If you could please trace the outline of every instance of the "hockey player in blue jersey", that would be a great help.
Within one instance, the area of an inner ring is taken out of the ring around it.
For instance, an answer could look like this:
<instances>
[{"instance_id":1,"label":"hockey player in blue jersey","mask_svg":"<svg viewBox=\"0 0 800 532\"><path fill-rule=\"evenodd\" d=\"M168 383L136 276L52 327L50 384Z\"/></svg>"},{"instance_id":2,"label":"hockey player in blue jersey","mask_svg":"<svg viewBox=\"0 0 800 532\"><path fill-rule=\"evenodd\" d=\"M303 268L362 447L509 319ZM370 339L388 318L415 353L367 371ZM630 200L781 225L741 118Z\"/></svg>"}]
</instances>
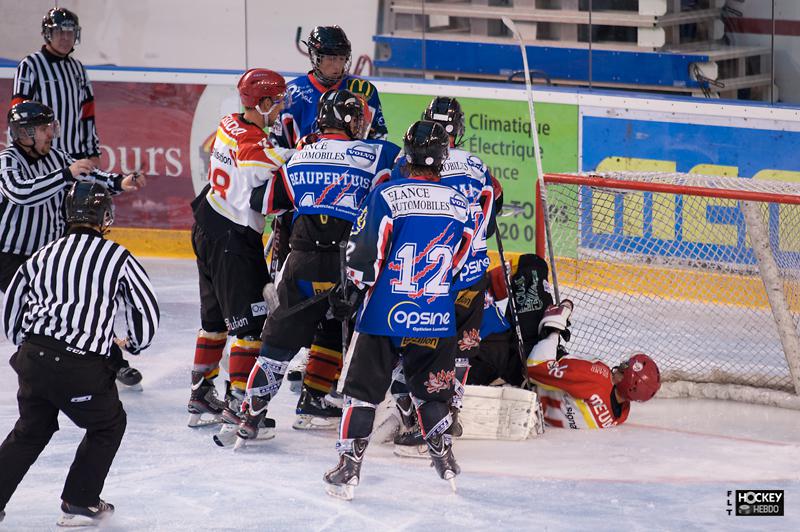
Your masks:
<instances>
[{"instance_id":1,"label":"hockey player in blue jersey","mask_svg":"<svg viewBox=\"0 0 800 532\"><path fill-rule=\"evenodd\" d=\"M448 134L450 150L441 172L441 182L458 190L470 201L469 213L475 232L465 265L451 288L456 307L456 390L453 400L453 415L457 416L463 394L463 387L469 368L469 360L477 355L481 339L480 329L484 306L484 294L489 283L485 274L489 264L487 240L495 231L495 182L482 160L469 152L460 148L465 130L464 114L460 104L454 97L436 97L429 104L423 115L424 119L440 123ZM404 422L412 424L396 436L396 443L416 445L422 443L411 400L406 394L402 382L396 382L391 388ZM392 178L398 177L403 159L393 171ZM460 434L460 426L456 421L453 428L455 435Z\"/></svg>"},{"instance_id":2,"label":"hockey player in blue jersey","mask_svg":"<svg viewBox=\"0 0 800 532\"><path fill-rule=\"evenodd\" d=\"M295 313L293 307L333 287L340 278L339 243L347 239L351 228L369 191L380 181L387 178L400 147L386 141L362 139L368 126L368 113L361 97L345 90L330 90L319 101L318 121L322 133L294 154L291 160L279 170L278 175L269 186L253 194L251 205L265 214L294 210L294 218L290 241L291 250L276 280L279 306L268 318L261 335L262 345L259 357L248 379L246 394L247 405L237 432L241 441L257 437L259 422L265 417L269 401L277 393L289 362L301 347L309 347L330 362L336 374L340 366L342 338L340 323L325 317L330 305L325 297ZM313 392L319 401L328 390Z\"/></svg>"},{"instance_id":3,"label":"hockey player in blue jersey","mask_svg":"<svg viewBox=\"0 0 800 532\"><path fill-rule=\"evenodd\" d=\"M347 255L347 274L353 285L346 290L340 285L331 295L331 305L337 317L347 319L357 300L354 295L366 292L358 313L350 360L343 371L344 408L337 449L340 455L339 465L323 475L328 494L349 500L359 480L361 463L372 431L376 407L383 399L391 383L393 370L400 359L411 395L418 411L423 434L437 473L454 486L453 478L461 471L453 456L450 436L446 432L451 423L449 405L455 382L454 356L455 330L454 301L450 294L454 275L465 265L473 233L467 198L455 189L440 183L439 173L448 153L448 135L440 124L430 121L420 121L411 126L404 137L406 177L382 184L371 192L350 237Z\"/></svg>"},{"instance_id":4,"label":"hockey player in blue jersey","mask_svg":"<svg viewBox=\"0 0 800 532\"><path fill-rule=\"evenodd\" d=\"M329 90L344 89L363 96L368 104L372 118L366 138L377 139L386 139L387 131L377 90L370 82L348 74L351 61L351 44L342 28L338 26L317 26L311 32L306 43L312 68L307 75L299 77L289 83L287 89L292 97L292 103L282 112L279 124L273 126L273 134L279 144L287 148L293 148L301 138L317 130L317 104L322 94Z\"/></svg>"}]
</instances>

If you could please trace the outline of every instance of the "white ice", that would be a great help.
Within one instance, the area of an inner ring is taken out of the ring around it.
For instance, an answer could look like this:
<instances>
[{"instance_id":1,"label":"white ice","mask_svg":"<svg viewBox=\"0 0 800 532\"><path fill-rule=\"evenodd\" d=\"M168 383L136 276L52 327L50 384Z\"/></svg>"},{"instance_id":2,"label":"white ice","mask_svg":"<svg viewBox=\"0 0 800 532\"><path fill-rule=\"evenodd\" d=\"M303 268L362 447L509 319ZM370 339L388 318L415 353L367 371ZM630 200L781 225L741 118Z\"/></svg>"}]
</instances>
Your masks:
<instances>
[{"instance_id":1,"label":"white ice","mask_svg":"<svg viewBox=\"0 0 800 532\"><path fill-rule=\"evenodd\" d=\"M186 407L195 336L199 323L197 279L193 261L148 259L143 261L158 291L163 321L153 346L131 362L144 373L144 391L121 393L128 415L128 429L103 491L103 497L117 506L107 530L490 530L800 530L800 412L733 403L693 400L657 400L634 407L628 424L604 431L548 430L544 436L523 442L456 441L455 453L463 469L455 495L424 460L394 457L389 446L373 443L367 451L360 484L351 503L326 496L321 479L323 472L337 462L334 432L307 433L290 429L297 396L284 387L269 410L279 426L276 439L236 453L216 447L211 441L212 429L188 429ZM28 473L7 507L1 530L53 530L58 516L61 487L83 432L61 415L61 429ZM729 489L785 489L785 517L737 517L726 514ZM0 373L0 433L10 431L17 417L15 373L8 365ZM5 359L13 353L13 346L3 339L0 350Z\"/></svg>"}]
</instances>

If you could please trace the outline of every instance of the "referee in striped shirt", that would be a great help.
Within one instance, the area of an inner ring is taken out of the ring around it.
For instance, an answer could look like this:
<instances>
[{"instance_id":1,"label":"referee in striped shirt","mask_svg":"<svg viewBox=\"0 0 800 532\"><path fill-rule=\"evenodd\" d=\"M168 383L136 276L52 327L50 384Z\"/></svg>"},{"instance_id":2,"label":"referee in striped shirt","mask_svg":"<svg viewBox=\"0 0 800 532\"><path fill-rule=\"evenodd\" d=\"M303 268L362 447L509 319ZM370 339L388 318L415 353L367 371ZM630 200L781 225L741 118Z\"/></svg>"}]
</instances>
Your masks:
<instances>
[{"instance_id":1,"label":"referee in striped shirt","mask_svg":"<svg viewBox=\"0 0 800 532\"><path fill-rule=\"evenodd\" d=\"M41 50L25 57L18 65L13 84L12 105L30 100L41 102L54 110L63 130L63 136L54 140L54 147L66 152L76 159L90 158L95 165L99 164L100 148L95 124L93 91L86 70L82 63L70 55L80 39L81 28L76 14L64 8L51 8L42 20L42 33L45 43Z\"/></svg>"},{"instance_id":2,"label":"referee in striped shirt","mask_svg":"<svg viewBox=\"0 0 800 532\"><path fill-rule=\"evenodd\" d=\"M158 327L159 309L152 286L142 266L123 246L102 237L113 220L112 200L106 188L97 183L76 182L65 200L68 234L37 251L18 271L8 289L2 316L6 334L19 348L10 361L19 377L19 420L0 447L0 512L4 512L6 505L20 481L58 428L59 410L86 431L64 485L59 525L74 526L93 524L113 513L113 506L99 499L105 479L125 431L126 415L117 393L114 371L108 365L108 356L115 347L114 321L119 307L123 305L127 331L124 348L135 355L149 346Z\"/></svg>"},{"instance_id":3,"label":"referee in striped shirt","mask_svg":"<svg viewBox=\"0 0 800 532\"><path fill-rule=\"evenodd\" d=\"M63 201L68 188L77 179L95 180L107 186L112 194L138 190L145 185L144 177L136 173L125 175L108 173L97 170L89 159L75 160L66 153L51 146L59 136L60 125L50 108L38 102L25 102L14 105L8 114L8 122L13 143L0 153L0 292L4 291L19 265L40 248L64 234L66 223L63 213Z\"/></svg>"}]
</instances>

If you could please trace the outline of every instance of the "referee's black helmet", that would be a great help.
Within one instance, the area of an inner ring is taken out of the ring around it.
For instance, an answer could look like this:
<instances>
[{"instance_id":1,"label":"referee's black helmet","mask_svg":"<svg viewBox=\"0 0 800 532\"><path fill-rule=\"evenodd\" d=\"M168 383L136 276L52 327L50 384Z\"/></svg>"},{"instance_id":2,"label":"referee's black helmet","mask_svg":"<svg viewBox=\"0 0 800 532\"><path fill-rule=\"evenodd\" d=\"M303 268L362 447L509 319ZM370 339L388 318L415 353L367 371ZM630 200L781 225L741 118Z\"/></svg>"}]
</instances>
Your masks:
<instances>
[{"instance_id":1,"label":"referee's black helmet","mask_svg":"<svg viewBox=\"0 0 800 532\"><path fill-rule=\"evenodd\" d=\"M112 224L114 219L112 196L105 187L97 183L85 181L75 182L67 195L65 202L67 224L85 224L99 227L103 230Z\"/></svg>"}]
</instances>

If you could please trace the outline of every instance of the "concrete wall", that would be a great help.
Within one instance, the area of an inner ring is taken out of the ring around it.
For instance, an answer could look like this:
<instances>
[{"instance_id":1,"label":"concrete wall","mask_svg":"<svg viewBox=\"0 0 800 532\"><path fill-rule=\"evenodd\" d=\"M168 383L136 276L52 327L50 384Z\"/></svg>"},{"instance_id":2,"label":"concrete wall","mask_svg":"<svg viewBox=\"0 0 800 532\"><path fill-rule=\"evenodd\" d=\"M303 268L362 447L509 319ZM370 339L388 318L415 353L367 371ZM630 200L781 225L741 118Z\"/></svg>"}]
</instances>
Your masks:
<instances>
[{"instance_id":1,"label":"concrete wall","mask_svg":"<svg viewBox=\"0 0 800 532\"><path fill-rule=\"evenodd\" d=\"M313 26L337 24L344 28L353 44L353 57L363 54L373 55L374 46L371 40L377 22L378 0L295 0L291 2L264 0L63 0L57 3L79 14L82 29L82 41L76 49L76 56L86 64L106 64L173 68L232 69L242 70L248 67L261 66L283 71L301 72L308 69L308 59L296 51L294 40L297 27L302 25L304 40ZM17 60L41 46L40 26L42 17L53 4L53 0L0 0L0 57Z\"/></svg>"}]
</instances>

